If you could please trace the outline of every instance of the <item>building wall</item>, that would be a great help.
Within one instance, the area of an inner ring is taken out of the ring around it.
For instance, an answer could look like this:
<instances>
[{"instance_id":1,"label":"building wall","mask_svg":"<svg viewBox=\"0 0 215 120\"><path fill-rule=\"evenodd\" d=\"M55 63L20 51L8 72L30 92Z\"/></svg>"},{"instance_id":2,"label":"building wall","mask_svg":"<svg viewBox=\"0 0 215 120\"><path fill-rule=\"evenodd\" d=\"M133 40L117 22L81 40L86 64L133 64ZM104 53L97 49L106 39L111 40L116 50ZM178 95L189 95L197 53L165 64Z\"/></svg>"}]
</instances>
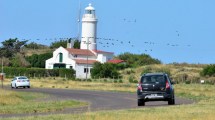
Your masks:
<instances>
[{"instance_id":1,"label":"building wall","mask_svg":"<svg viewBox=\"0 0 215 120\"><path fill-rule=\"evenodd\" d=\"M66 64L66 68L70 69L70 65L71 67L72 65L74 70L75 63L76 62L69 57L73 57L71 56L70 56L68 51L62 47L60 47L53 52L53 57L47 60L46 61L46 69L53 69L54 64L62 63L61 62L59 60L60 59L59 56L60 58L59 54L62 53L63 55L63 59L62 64L63 63Z\"/></svg>"},{"instance_id":2,"label":"building wall","mask_svg":"<svg viewBox=\"0 0 215 120\"><path fill-rule=\"evenodd\" d=\"M100 61L102 63L108 62L107 61L112 59L113 58L113 54L108 54L102 53L104 54L98 54L97 61Z\"/></svg>"},{"instance_id":3,"label":"building wall","mask_svg":"<svg viewBox=\"0 0 215 120\"><path fill-rule=\"evenodd\" d=\"M89 56L77 55L78 56L73 58L76 59L87 59L87 56L89 60L96 60L98 58L95 56Z\"/></svg>"},{"instance_id":4,"label":"building wall","mask_svg":"<svg viewBox=\"0 0 215 120\"><path fill-rule=\"evenodd\" d=\"M84 68L87 68L87 65L85 64L79 64L77 65L76 63L76 78L85 79L86 77L86 73L84 73ZM90 70L91 70L92 67L93 66L88 64L89 71L87 75L87 78L91 78Z\"/></svg>"}]
</instances>

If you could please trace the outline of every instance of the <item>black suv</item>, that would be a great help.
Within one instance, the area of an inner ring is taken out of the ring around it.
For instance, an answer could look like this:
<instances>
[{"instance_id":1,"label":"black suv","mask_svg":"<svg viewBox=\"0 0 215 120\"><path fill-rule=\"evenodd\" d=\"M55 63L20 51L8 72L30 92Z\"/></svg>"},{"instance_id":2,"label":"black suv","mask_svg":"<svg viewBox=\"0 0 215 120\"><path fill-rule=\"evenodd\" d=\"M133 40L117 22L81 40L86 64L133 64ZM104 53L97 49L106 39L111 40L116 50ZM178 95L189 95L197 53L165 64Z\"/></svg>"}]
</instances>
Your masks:
<instances>
[{"instance_id":1,"label":"black suv","mask_svg":"<svg viewBox=\"0 0 215 120\"><path fill-rule=\"evenodd\" d=\"M175 103L174 89L172 85L173 84L169 78L167 74L163 73L147 73L142 76L138 85L137 86L137 92L138 100L137 102L138 106L144 106L145 104L145 102L152 101L168 101L169 106L170 105L174 105Z\"/></svg>"}]
</instances>

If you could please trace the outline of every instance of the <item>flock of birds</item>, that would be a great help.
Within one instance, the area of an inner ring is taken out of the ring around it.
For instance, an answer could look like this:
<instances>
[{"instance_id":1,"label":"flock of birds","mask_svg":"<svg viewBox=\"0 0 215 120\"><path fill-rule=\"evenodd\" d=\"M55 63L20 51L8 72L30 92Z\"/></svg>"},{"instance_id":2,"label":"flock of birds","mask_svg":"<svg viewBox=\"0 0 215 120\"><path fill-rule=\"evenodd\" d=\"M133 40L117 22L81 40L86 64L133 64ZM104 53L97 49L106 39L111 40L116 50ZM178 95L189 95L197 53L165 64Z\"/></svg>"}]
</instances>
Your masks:
<instances>
[{"instance_id":1,"label":"flock of birds","mask_svg":"<svg viewBox=\"0 0 215 120\"><path fill-rule=\"evenodd\" d=\"M133 42L131 41L133 40L128 41L116 39L110 38L105 38L99 37L97 38L96 39L96 40L100 47L105 48L111 48L115 47L116 48L120 46L134 49L138 49L138 48L135 47L135 43ZM141 44L144 46L148 46L146 47L142 47L144 48L148 48L150 49L144 49L140 50L139 48L138 53L139 52L143 52L145 53L147 52L151 52L153 51L152 46L161 45L161 43L157 43L152 41L143 41ZM23 39L21 40L37 41L51 41L55 42L63 40L67 40L74 39L76 38L47 38L43 39ZM166 46L172 47L176 47L183 46L191 47L191 45L183 45L167 43L163 43L165 44L162 44L162 46L166 44ZM178 35L179 36L180 36L179 32ZM149 48L150 46L151 48Z\"/></svg>"},{"instance_id":2,"label":"flock of birds","mask_svg":"<svg viewBox=\"0 0 215 120\"><path fill-rule=\"evenodd\" d=\"M99 47L105 48L109 48L118 47L123 45L128 48L129 47L131 47L133 49L139 49L134 45L139 43L133 43L132 40L128 41L116 39L110 38L97 37L99 38L96 38L97 43L101 46ZM153 47L151 46L159 45L163 45L161 46L165 45L169 47L177 47L182 46L191 47L191 45L187 44L189 45L184 45L168 43L158 43L151 41L144 41L141 43L144 47L145 44L145 46L143 50L138 50L138 52L151 52L153 51ZM77 38L65 38L61 37L63 38L50 38L40 39L36 39L36 41L41 41L39 40L45 41L43 40L47 41L51 41L54 42L64 40L75 39L79 39ZM123 21L123 22L128 23L135 23L138 21L135 19L128 19L124 18ZM180 33L177 29L175 32L177 37L179 38L180 37ZM24 40L35 41L35 38L34 40L32 39L21 39ZM145 48L150 48L148 49Z\"/></svg>"}]
</instances>

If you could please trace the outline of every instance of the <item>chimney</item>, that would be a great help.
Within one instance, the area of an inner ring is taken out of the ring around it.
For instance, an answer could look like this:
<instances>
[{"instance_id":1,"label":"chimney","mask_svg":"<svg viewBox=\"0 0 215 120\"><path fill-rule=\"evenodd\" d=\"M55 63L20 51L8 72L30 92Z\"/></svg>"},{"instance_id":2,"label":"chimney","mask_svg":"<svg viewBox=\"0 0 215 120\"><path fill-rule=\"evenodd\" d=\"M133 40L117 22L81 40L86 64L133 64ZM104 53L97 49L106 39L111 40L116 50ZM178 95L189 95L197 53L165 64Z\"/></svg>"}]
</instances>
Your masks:
<instances>
[{"instance_id":1,"label":"chimney","mask_svg":"<svg viewBox=\"0 0 215 120\"><path fill-rule=\"evenodd\" d=\"M67 48L73 48L74 46L74 40L69 39L67 43Z\"/></svg>"}]
</instances>

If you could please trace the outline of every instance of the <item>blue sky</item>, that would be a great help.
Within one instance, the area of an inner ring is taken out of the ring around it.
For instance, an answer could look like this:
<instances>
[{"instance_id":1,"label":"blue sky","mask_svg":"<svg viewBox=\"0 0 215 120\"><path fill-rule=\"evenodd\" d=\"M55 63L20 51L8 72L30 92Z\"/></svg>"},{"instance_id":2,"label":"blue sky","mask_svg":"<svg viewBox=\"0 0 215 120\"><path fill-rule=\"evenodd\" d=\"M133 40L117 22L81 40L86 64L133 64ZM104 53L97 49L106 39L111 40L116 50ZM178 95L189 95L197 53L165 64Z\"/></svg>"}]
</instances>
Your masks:
<instances>
[{"instance_id":1,"label":"blue sky","mask_svg":"<svg viewBox=\"0 0 215 120\"><path fill-rule=\"evenodd\" d=\"M214 14L215 8L215 0L81 0L81 11L84 12L84 8L90 3L95 7L98 20L98 37L100 38L111 39L111 41L102 39L97 41L104 44L98 44L98 49L113 52L117 55L125 52L136 53L145 53L160 60L164 63L182 62L193 63L202 63L211 64L215 63L215 55L213 55L215 50L215 18ZM78 29L77 21L79 5L79 0L0 0L0 42L1 42L10 38L29 39L34 42L49 45L57 39L64 38L76 37Z\"/></svg>"}]
</instances>

